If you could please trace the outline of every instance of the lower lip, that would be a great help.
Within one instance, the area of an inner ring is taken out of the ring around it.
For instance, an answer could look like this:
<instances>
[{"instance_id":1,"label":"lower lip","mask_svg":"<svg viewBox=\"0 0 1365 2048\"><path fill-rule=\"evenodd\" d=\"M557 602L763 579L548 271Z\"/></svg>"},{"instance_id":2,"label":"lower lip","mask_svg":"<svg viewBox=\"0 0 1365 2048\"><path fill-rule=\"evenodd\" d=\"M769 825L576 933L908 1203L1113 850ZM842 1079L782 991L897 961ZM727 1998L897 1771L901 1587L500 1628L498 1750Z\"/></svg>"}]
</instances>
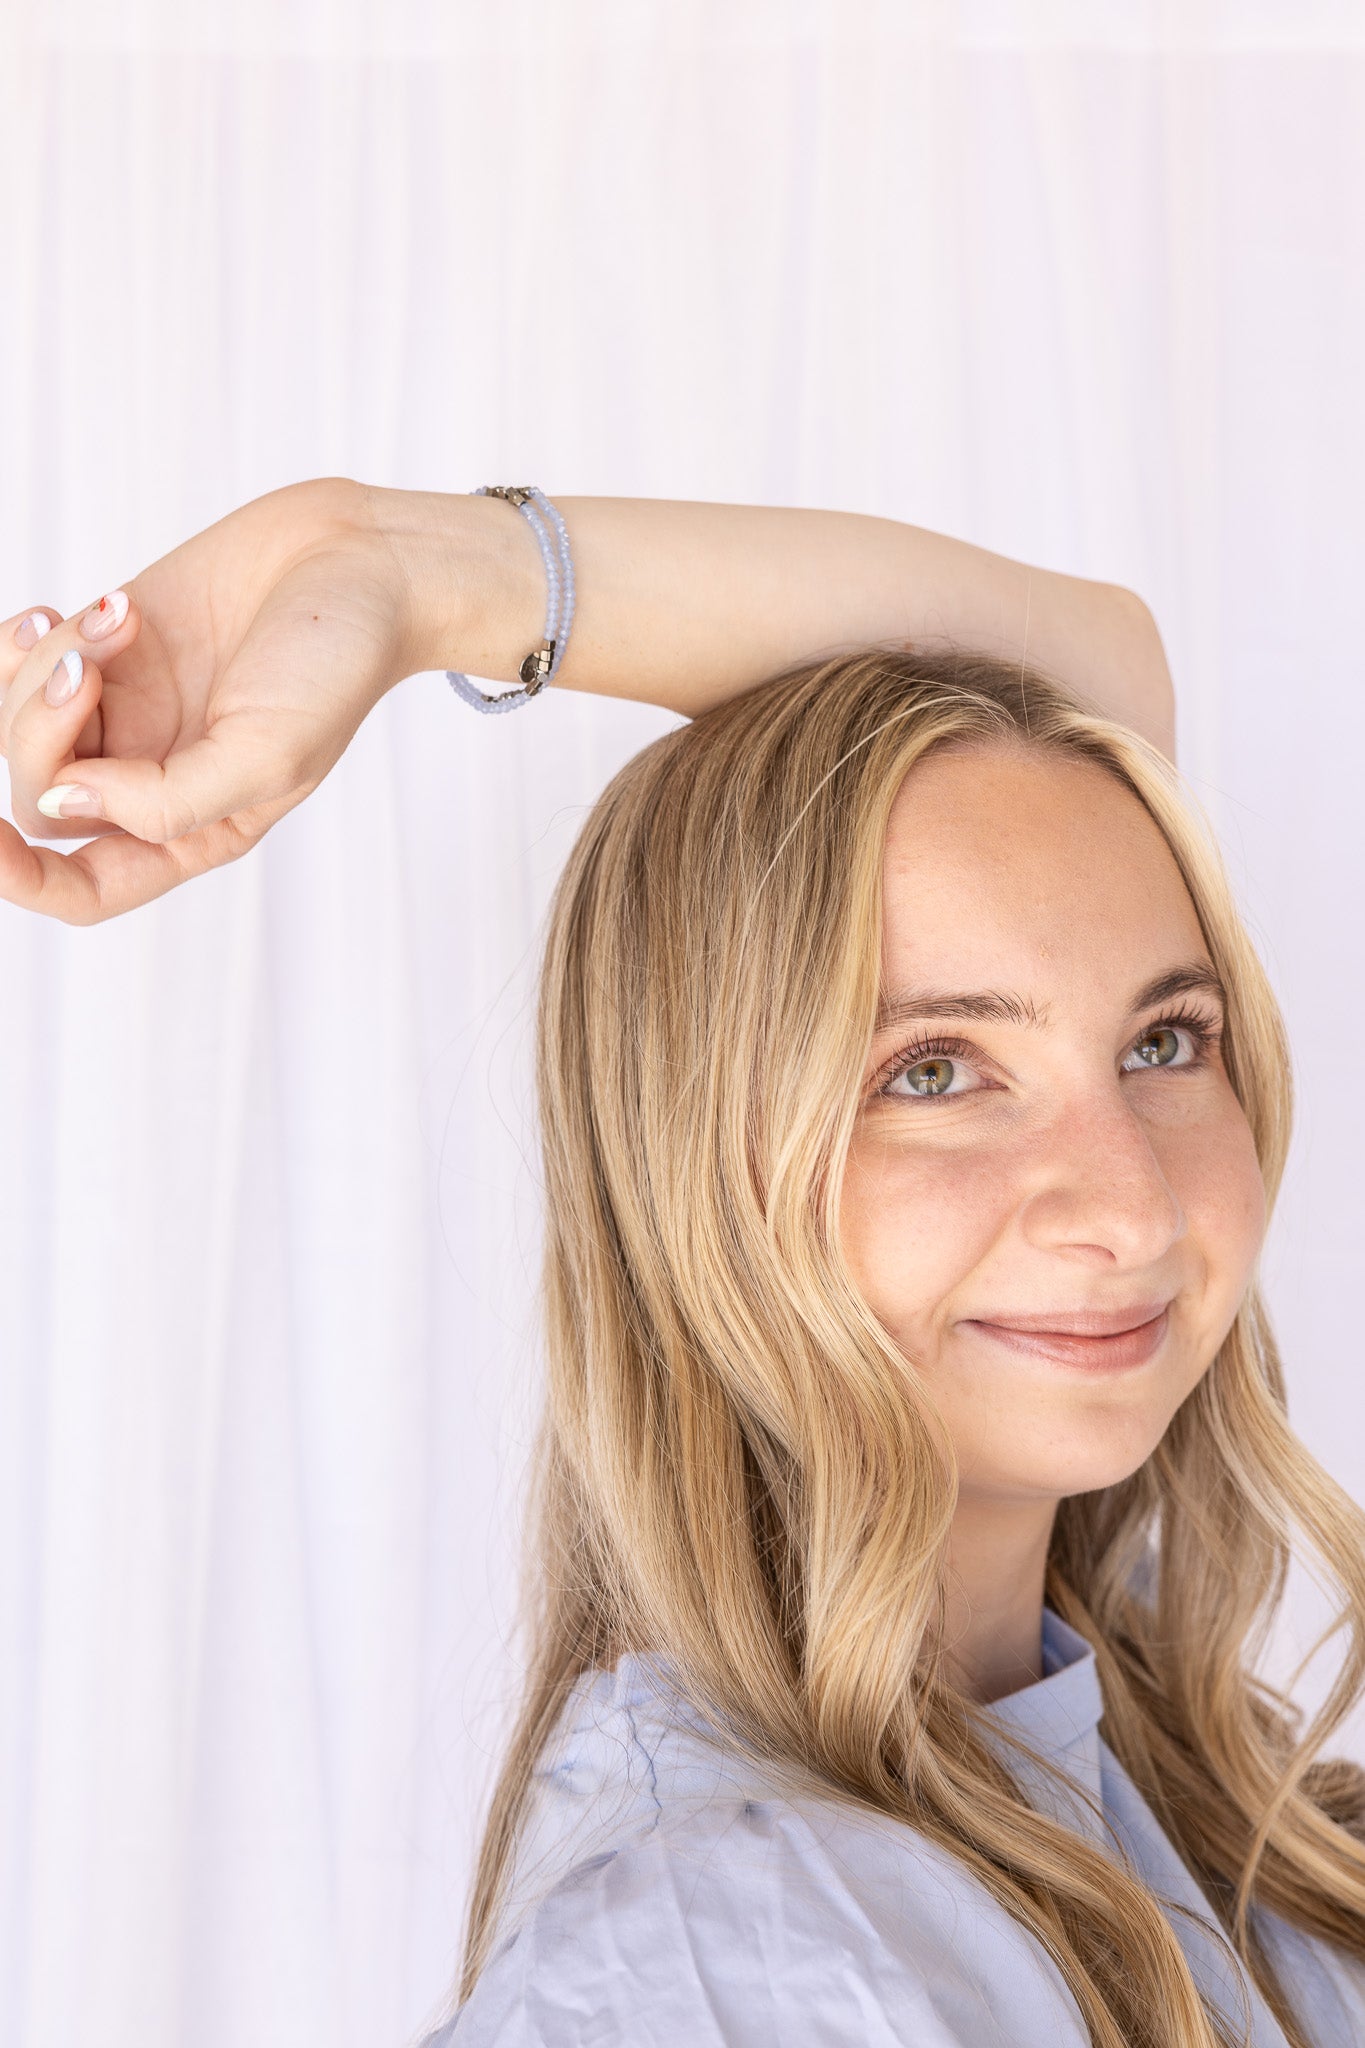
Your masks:
<instances>
[{"instance_id":1,"label":"lower lip","mask_svg":"<svg viewBox=\"0 0 1365 2048\"><path fill-rule=\"evenodd\" d=\"M1083 1337L1054 1332L1027 1332L988 1322L969 1321L966 1326L1013 1350L1097 1373L1136 1367L1150 1360L1166 1337L1169 1321L1168 1307L1158 1317L1129 1331L1101 1337Z\"/></svg>"}]
</instances>

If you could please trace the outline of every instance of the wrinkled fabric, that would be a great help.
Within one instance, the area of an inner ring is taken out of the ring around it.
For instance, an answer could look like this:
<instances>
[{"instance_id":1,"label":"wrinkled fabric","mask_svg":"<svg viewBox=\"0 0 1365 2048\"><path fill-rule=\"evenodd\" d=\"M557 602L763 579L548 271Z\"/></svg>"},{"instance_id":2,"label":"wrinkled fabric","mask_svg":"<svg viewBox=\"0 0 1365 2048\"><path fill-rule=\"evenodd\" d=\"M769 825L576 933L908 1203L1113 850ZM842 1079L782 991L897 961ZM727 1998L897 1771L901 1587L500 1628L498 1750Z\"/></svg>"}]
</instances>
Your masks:
<instances>
[{"instance_id":1,"label":"wrinkled fabric","mask_svg":"<svg viewBox=\"0 0 1365 2048\"><path fill-rule=\"evenodd\" d=\"M1089 2048L1089 2034L1063 1977L1044 1951L953 1857L907 1827L824 1795L795 1793L723 1741L680 1697L667 1659L641 1654L579 1679L540 1765L494 1950L467 2004L420 2048L850 2048ZM1113 1855L1126 1854L1149 1887L1178 1910L1168 1913L1201 1992L1255 2048L1286 2048L1285 2035L1219 1932L1204 1897L1099 1732L1102 1703L1094 1650L1050 1609L1043 1610L1044 1678L994 1703L988 1713L1065 1770L1063 1786L1001 1744L1001 1753L1035 1805ZM1260 1909L1255 1916L1314 2048L1365 2048L1365 1969Z\"/></svg>"}]
</instances>

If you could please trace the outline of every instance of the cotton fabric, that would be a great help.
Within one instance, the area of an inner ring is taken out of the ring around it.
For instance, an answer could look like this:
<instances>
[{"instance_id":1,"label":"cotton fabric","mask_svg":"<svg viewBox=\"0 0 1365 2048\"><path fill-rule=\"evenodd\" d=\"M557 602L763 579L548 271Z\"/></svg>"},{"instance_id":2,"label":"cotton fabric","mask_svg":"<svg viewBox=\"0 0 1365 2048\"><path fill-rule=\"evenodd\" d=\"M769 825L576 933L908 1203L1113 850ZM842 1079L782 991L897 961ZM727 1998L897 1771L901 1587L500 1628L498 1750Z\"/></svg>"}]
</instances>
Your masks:
<instances>
[{"instance_id":1,"label":"cotton fabric","mask_svg":"<svg viewBox=\"0 0 1365 2048\"><path fill-rule=\"evenodd\" d=\"M821 1795L795 1797L716 1736L682 1700L666 1658L639 1654L578 1681L542 1761L496 1949L465 2007L421 2048L771 2048L774 2041L825 2048L1089 2048L1089 2036L1066 1982L1042 1949L951 1856L906 1827ZM1066 1787L1002 1748L1033 1804L1115 1855L1103 1823L1067 1787L1095 1798L1144 1881L1166 1901L1199 1917L1169 1914L1200 1989L1256 2048L1285 2048L1285 2035L1216 1927L1206 1900L1098 1730L1103 1706L1094 1650L1051 1609L1043 1610L1043 1678L994 1703L988 1713L1066 1771ZM1315 2048L1358 2048L1365 2040L1365 1969L1264 1911L1256 1915Z\"/></svg>"}]
</instances>

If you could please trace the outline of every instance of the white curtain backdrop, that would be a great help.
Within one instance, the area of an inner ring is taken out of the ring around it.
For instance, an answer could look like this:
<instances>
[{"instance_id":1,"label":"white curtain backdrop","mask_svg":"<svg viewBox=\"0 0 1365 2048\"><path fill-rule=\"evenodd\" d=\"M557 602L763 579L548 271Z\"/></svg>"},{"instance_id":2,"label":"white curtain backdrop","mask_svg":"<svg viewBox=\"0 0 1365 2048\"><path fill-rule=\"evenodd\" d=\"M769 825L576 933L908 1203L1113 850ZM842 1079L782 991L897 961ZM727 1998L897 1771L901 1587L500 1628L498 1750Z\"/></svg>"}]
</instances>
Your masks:
<instances>
[{"instance_id":1,"label":"white curtain backdrop","mask_svg":"<svg viewBox=\"0 0 1365 2048\"><path fill-rule=\"evenodd\" d=\"M1132 584L1155 608L1178 680L1181 766L1214 818L1296 1044L1299 1129L1265 1265L1301 1435L1354 1496L1365 1500L1365 1379L1356 1296L1362 1269L1362 552L1365 548L1365 8L1301 0L976 0L51 0L0 0L0 618L37 602L68 614L249 497L312 474L447 491L528 478L550 491L836 506L916 521L1052 567ZM0 1109L9 1153L0 1218L0 2040L26 2048L401 2048L450 1987L480 1810L516 1689L507 1639L525 1458L537 1403L537 1203L529 1055L536 944L550 888L587 807L617 765L675 721L656 709L556 692L509 719L478 719L434 672L399 684L319 791L244 859L108 926L74 931L0 903ZM1310 1644L1320 1609L1304 1583L1275 1671ZM1333 1650L1300 1683L1319 1698Z\"/></svg>"}]
</instances>

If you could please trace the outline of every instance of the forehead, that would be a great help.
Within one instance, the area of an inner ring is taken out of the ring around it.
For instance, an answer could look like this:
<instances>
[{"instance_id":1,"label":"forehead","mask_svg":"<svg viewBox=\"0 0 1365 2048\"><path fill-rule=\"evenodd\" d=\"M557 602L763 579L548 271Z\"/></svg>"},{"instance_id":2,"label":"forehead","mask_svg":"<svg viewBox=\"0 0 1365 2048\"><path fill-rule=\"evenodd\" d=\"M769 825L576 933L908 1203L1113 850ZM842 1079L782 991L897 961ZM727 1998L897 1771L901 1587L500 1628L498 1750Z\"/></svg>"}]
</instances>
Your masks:
<instances>
[{"instance_id":1,"label":"forehead","mask_svg":"<svg viewBox=\"0 0 1365 2048\"><path fill-rule=\"evenodd\" d=\"M1000 985L1002 978L1039 995L1068 982L1114 983L1113 998L1118 1004L1146 973L1207 952L1197 915L1175 858L1151 815L1137 798L1097 763L1035 749L992 743L933 753L908 772L891 809L884 858L883 981L889 986L912 979L960 987Z\"/></svg>"}]
</instances>

